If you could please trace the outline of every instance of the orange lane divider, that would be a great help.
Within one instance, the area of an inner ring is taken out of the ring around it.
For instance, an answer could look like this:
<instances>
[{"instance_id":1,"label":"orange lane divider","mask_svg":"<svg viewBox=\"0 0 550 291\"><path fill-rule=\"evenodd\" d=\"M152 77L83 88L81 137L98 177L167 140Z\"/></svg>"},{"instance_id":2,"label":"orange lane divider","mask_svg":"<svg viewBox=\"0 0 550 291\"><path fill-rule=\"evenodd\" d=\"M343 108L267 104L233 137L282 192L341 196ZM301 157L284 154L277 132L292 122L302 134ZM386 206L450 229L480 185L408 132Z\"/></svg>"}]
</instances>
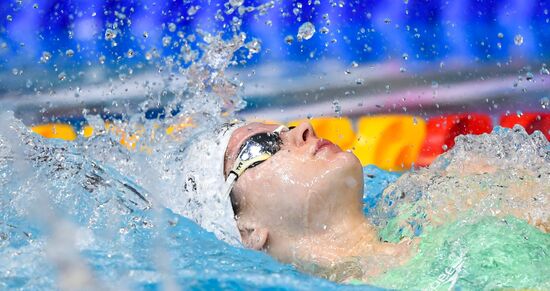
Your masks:
<instances>
[{"instance_id":1,"label":"orange lane divider","mask_svg":"<svg viewBox=\"0 0 550 291\"><path fill-rule=\"evenodd\" d=\"M372 164L386 170L393 170L402 171L410 168L412 163L416 161L421 146L426 134L426 125L424 120L417 117L405 115L378 115L380 116L363 117L358 120L357 127L357 138L353 145L352 150L359 159L363 165Z\"/></svg>"},{"instance_id":2,"label":"orange lane divider","mask_svg":"<svg viewBox=\"0 0 550 291\"><path fill-rule=\"evenodd\" d=\"M93 135L94 131L93 127L89 125L85 125L81 130L79 133L84 137L87 138L91 137Z\"/></svg>"},{"instance_id":3,"label":"orange lane divider","mask_svg":"<svg viewBox=\"0 0 550 291\"><path fill-rule=\"evenodd\" d=\"M122 127L118 125L114 124L110 122L105 122L105 127L107 132L113 132L116 136L120 137L119 143L124 146L130 150L135 150L137 143L146 131L143 127L133 130L133 133L129 133Z\"/></svg>"},{"instance_id":4,"label":"orange lane divider","mask_svg":"<svg viewBox=\"0 0 550 291\"><path fill-rule=\"evenodd\" d=\"M345 150L351 150L361 161L363 165L372 164L386 170L406 170L413 164L420 166L427 166L439 155L454 146L454 140L458 135L467 134L479 134L491 132L493 127L491 117L485 114L471 113L446 115L429 119L427 122L420 118L407 115L380 115L360 118L357 122L357 135L354 130L352 121L345 117L322 117L292 121L287 124L293 127L306 120L311 123L318 136L330 140ZM536 130L542 131L545 136L550 140L550 113L532 112L520 114L504 115L500 117L500 126L512 128L516 123L523 126L529 134ZM47 138L57 138L71 141L77 139L77 134L71 125L62 123L48 123L31 127L32 131ZM144 138L145 128L138 128L130 133L121 125L105 122L105 130L120 137L120 143L130 150L135 150L140 138ZM172 138L182 137L178 133L195 126L191 119L183 119L180 123L171 125L165 128L166 135ZM78 133L86 138L90 137L95 133L91 126L87 125ZM139 150L147 150L146 145L142 143ZM155 130L149 133L154 137Z\"/></svg>"},{"instance_id":5,"label":"orange lane divider","mask_svg":"<svg viewBox=\"0 0 550 291\"><path fill-rule=\"evenodd\" d=\"M343 150L347 150L351 148L354 142L356 136L353 129L353 125L350 119L345 117L316 117L318 118L296 120L288 123L288 126L296 126L303 122L310 122L317 136L329 140L340 147Z\"/></svg>"},{"instance_id":6,"label":"orange lane divider","mask_svg":"<svg viewBox=\"0 0 550 291\"><path fill-rule=\"evenodd\" d=\"M528 133L531 134L536 130L540 130L544 134L549 141L550 139L550 113L539 113L536 112L532 113L515 114L507 115L502 115L500 119L500 124L502 127L511 128L515 125L518 124L525 128Z\"/></svg>"},{"instance_id":7,"label":"orange lane divider","mask_svg":"<svg viewBox=\"0 0 550 291\"><path fill-rule=\"evenodd\" d=\"M492 131L492 122L490 116L483 114L470 113L472 114L458 114L441 116L429 119L427 125L427 136L421 148L419 157L415 164L419 166L428 166L436 157L454 146L455 142L455 138L459 135L468 134L477 134L488 133Z\"/></svg>"},{"instance_id":8,"label":"orange lane divider","mask_svg":"<svg viewBox=\"0 0 550 291\"><path fill-rule=\"evenodd\" d=\"M166 132L168 135L172 135L180 133L185 130L191 127L191 128L195 127L195 125L190 117L186 117L180 122L176 124L171 125L166 128Z\"/></svg>"},{"instance_id":9,"label":"orange lane divider","mask_svg":"<svg viewBox=\"0 0 550 291\"><path fill-rule=\"evenodd\" d=\"M127 133L125 129L121 126L115 124L111 122L105 122L105 130L114 134L120 137L119 142L129 150L135 150L138 140L142 138L145 133L145 128L140 128L133 130L133 133ZM190 127L195 127L190 118L186 118L180 123L171 125L167 127L165 131L167 135L171 136L175 136L177 134ZM94 128L89 125L85 125L81 130L79 134L86 138L93 136L94 132ZM154 138L155 130L153 130L151 138Z\"/></svg>"},{"instance_id":10,"label":"orange lane divider","mask_svg":"<svg viewBox=\"0 0 550 291\"><path fill-rule=\"evenodd\" d=\"M32 131L44 137L49 138L53 138L66 140L71 141L76 139L77 135L74 129L71 125L62 123L46 123L48 124L43 124L30 127Z\"/></svg>"}]
</instances>

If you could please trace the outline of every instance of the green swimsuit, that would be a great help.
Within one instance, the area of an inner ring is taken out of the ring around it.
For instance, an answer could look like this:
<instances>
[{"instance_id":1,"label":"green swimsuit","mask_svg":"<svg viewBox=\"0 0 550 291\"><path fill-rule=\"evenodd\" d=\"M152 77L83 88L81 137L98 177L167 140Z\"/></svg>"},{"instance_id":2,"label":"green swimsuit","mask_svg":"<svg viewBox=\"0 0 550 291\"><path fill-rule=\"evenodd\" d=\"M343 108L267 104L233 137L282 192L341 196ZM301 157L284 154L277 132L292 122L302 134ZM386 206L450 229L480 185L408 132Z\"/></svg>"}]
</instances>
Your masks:
<instances>
[{"instance_id":1,"label":"green swimsuit","mask_svg":"<svg viewBox=\"0 0 550 291\"><path fill-rule=\"evenodd\" d=\"M517 289L526 288L540 290L550 290L550 234L546 234L524 221L511 216L501 218L485 216L477 219L464 219L425 231L421 236L421 241L417 254L408 262L404 266L396 268L374 279L370 284L387 288L417 290L478 290ZM396 228L392 233L391 228L399 224L394 221L389 223L380 233L385 233L387 237L381 239L390 241L395 238ZM350 284L356 284L360 281L354 281ZM391 237L390 232L395 236Z\"/></svg>"}]
</instances>

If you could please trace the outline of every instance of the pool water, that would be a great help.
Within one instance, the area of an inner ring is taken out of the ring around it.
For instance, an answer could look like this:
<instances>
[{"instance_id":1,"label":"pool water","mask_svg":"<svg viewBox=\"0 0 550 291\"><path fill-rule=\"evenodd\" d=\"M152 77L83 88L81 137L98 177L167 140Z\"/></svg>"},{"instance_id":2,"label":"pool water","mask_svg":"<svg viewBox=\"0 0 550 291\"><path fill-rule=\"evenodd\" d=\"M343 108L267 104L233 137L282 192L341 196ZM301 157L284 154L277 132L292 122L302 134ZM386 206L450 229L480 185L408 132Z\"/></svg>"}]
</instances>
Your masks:
<instances>
[{"instance_id":1,"label":"pool water","mask_svg":"<svg viewBox=\"0 0 550 291\"><path fill-rule=\"evenodd\" d=\"M2 288L35 289L67 288L158 289L249 289L264 288L287 289L341 289L354 288L369 289L368 285L355 286L337 284L298 272L294 267L278 263L264 253L231 246L217 239L188 219L171 211L170 200L157 193L175 185L161 185L153 171L147 171L151 164L158 164L167 177L171 175L169 161L175 157L155 150L167 149L178 141L160 143L149 153L130 152L118 143L115 136L103 135L73 143L44 139L29 132L22 123L8 114L1 117L5 126L0 132L0 183L2 190L0 230L0 283ZM437 287L439 275L464 253L471 254L461 259L469 273L462 273L455 286L470 289L514 286L527 287L548 287L549 236L520 220L508 217L505 224L499 219L482 216L450 223L438 228L421 221L415 223L422 226L412 233L405 233L399 223L409 223L420 216L410 216L400 222L403 208L392 209L384 219L380 214L392 194L390 185L403 186L409 177L423 174L423 169L402 175L369 166L364 169L365 185L365 212L382 230L382 239L391 240L391 234L384 238L384 231L400 236L423 237L419 253L410 263L375 280L378 285L393 288ZM518 158L530 157L531 165L541 167L548 178L548 146L537 136L529 137L523 132L515 133L511 130L501 129L485 138L498 140L500 135L516 137L514 145L526 152ZM454 165L451 161L475 140L490 146L490 141L471 138L457 144L456 151L451 151L435 164L450 170ZM487 276L496 274L510 280L498 285ZM504 233L491 245L488 239ZM419 197L409 196L410 201L423 201ZM437 172L438 167L424 171ZM169 178L162 183L171 183Z\"/></svg>"},{"instance_id":2,"label":"pool water","mask_svg":"<svg viewBox=\"0 0 550 291\"><path fill-rule=\"evenodd\" d=\"M13 127L3 129L0 138L1 161L0 166L1 203L0 236L0 289L49 289L58 287L79 289L84 286L94 289L180 289L249 289L254 288L299 289L332 289L350 288L300 273L291 266L280 264L264 253L231 246L223 242L188 219L158 205L152 206L135 193L147 192L114 168L107 165L107 161L99 162L91 157L92 141L88 141L88 155L78 145L60 141L43 139L29 132L17 119L4 115L2 120ZM114 142L108 156L112 157L125 148ZM380 172L376 183L383 183L385 174Z\"/></svg>"}]
</instances>

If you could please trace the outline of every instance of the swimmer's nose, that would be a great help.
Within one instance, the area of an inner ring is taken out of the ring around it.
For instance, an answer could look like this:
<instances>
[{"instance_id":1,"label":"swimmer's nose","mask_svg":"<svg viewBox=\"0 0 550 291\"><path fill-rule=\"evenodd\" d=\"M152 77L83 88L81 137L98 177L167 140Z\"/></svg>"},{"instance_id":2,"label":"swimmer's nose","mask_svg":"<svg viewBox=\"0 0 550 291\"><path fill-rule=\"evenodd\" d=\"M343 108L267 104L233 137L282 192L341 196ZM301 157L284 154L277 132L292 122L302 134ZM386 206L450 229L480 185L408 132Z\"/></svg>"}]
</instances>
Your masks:
<instances>
[{"instance_id":1,"label":"swimmer's nose","mask_svg":"<svg viewBox=\"0 0 550 291\"><path fill-rule=\"evenodd\" d=\"M309 140L313 139L317 139L317 137L312 126L309 122L303 122L291 130L290 131L289 133L294 144L298 146L300 146L307 143Z\"/></svg>"}]
</instances>

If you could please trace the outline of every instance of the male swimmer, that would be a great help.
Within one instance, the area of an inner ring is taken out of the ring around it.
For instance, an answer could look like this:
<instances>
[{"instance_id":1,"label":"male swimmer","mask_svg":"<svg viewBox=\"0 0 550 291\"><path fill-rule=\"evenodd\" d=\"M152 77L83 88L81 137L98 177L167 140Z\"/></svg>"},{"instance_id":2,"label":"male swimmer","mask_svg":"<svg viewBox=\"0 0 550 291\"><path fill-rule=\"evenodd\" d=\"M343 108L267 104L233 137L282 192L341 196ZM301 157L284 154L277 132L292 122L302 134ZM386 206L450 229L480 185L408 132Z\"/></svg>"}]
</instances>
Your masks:
<instances>
[{"instance_id":1,"label":"male swimmer","mask_svg":"<svg viewBox=\"0 0 550 291\"><path fill-rule=\"evenodd\" d=\"M383 281L385 276L392 276L391 270L405 267L415 263L432 266L456 256L446 269L460 265L460 275L467 282L505 288L536 287L550 288L550 282L547 276L550 264L550 238L547 233L548 211L544 220L532 221L540 230L513 216L523 219L541 210L526 207L521 212L504 209L493 217L472 222L461 221L444 230L435 231L433 236L410 238L405 236L394 242L389 242L380 237L379 229L364 215L362 199L364 183L361 163L354 154L344 151L329 141L317 137L311 125L307 122L290 129L282 126L258 123L238 124L229 125L217 132L195 137L195 141L185 150L188 156L202 161L193 168L187 170L185 176L186 200L196 200L193 205L215 204L208 211L194 210L191 216L201 225L229 243L265 252L282 262L293 264L302 270L339 282L367 282L393 288L405 287ZM434 273L415 283L409 277L407 287L424 289L436 286L441 274L433 269L421 271ZM524 274L521 267L510 267L514 264L529 264L542 272L538 274ZM478 261L484 261L498 255L491 268L473 266ZM512 199L535 199L527 194L510 191ZM476 240L488 244L469 248L468 244L475 244ZM468 211L455 207L445 213ZM514 248L522 251L506 256ZM453 248L452 237L460 247ZM482 201L483 192L474 201ZM446 223L441 221L432 227ZM455 260L465 260L460 264Z\"/></svg>"}]
</instances>

